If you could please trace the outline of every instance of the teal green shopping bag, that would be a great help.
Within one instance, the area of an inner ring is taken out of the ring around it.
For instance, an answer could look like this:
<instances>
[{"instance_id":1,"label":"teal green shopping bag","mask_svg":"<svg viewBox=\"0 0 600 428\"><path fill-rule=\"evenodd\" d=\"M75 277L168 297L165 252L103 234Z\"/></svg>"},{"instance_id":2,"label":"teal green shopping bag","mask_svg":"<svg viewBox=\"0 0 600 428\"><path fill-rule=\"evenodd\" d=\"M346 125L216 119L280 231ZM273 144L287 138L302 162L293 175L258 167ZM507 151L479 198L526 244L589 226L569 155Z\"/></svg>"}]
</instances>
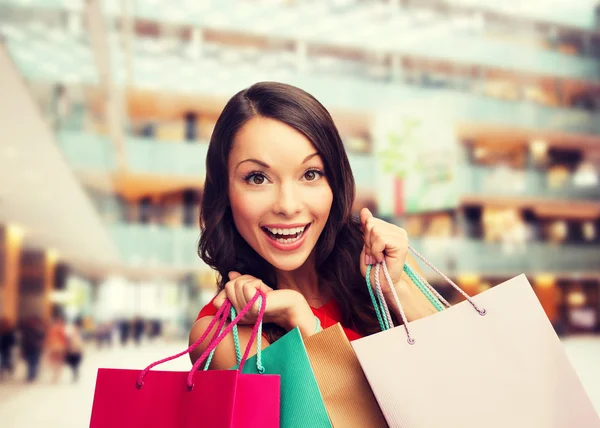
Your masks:
<instances>
[{"instance_id":1,"label":"teal green shopping bag","mask_svg":"<svg viewBox=\"0 0 600 428\"><path fill-rule=\"evenodd\" d=\"M295 328L266 348L262 352L262 364L265 370L260 370L261 366L257 364L257 356L248 359L242 373L255 374L261 371L266 374L276 374L280 375L281 392L280 423L281 428L290 428L294 427L328 428L332 427L326 408L309 360L299 329Z\"/></svg>"},{"instance_id":2,"label":"teal green shopping bag","mask_svg":"<svg viewBox=\"0 0 600 428\"><path fill-rule=\"evenodd\" d=\"M332 428L327 411L307 354L304 343L298 328L295 328L256 355L247 360L243 369L244 374L280 374L280 401L280 428ZM238 363L241 359L236 326L233 331ZM233 309L231 314L235 319L235 313ZM213 354L206 363L209 364ZM260 350L260 342L256 343ZM261 336L260 330L257 337Z\"/></svg>"}]
</instances>

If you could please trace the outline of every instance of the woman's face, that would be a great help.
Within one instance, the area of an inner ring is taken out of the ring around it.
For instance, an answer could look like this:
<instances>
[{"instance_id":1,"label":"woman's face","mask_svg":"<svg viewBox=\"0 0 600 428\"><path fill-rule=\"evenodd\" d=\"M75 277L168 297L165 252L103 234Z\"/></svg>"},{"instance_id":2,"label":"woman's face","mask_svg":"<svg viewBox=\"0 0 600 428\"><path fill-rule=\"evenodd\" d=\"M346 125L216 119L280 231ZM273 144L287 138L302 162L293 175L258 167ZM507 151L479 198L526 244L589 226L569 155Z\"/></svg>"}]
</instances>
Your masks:
<instances>
[{"instance_id":1,"label":"woman's face","mask_svg":"<svg viewBox=\"0 0 600 428\"><path fill-rule=\"evenodd\" d=\"M278 270L292 271L302 266L315 246L328 218L333 199L332 191L326 178L322 159L316 149L304 135L293 128L277 120L261 117L255 117L246 123L237 134L228 160L229 196L234 222L240 234L255 251Z\"/></svg>"}]
</instances>

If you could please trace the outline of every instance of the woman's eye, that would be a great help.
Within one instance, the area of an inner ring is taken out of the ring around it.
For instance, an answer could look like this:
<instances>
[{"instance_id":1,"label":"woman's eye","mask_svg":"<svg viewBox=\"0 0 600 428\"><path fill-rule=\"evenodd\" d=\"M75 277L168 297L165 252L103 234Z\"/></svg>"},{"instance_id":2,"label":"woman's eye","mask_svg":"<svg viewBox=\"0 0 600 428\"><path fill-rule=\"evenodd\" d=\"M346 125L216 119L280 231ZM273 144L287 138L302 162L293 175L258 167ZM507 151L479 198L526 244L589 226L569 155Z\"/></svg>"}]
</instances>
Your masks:
<instances>
[{"instance_id":1,"label":"woman's eye","mask_svg":"<svg viewBox=\"0 0 600 428\"><path fill-rule=\"evenodd\" d=\"M265 176L260 174L250 174L246 179L250 184L259 185L263 184L265 181Z\"/></svg>"},{"instance_id":2,"label":"woman's eye","mask_svg":"<svg viewBox=\"0 0 600 428\"><path fill-rule=\"evenodd\" d=\"M304 175L305 180L310 181L314 181L321 177L322 175L323 174L319 171L315 170L308 170L310 171L306 171Z\"/></svg>"}]
</instances>

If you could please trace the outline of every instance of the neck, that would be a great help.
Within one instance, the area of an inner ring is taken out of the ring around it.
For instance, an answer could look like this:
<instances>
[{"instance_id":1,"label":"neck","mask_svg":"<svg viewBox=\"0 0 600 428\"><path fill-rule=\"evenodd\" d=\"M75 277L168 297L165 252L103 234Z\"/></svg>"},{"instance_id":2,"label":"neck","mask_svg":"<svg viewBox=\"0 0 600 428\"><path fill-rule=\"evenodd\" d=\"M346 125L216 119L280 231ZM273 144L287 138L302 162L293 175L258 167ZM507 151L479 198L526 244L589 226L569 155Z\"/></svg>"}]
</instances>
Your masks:
<instances>
[{"instance_id":1,"label":"neck","mask_svg":"<svg viewBox=\"0 0 600 428\"><path fill-rule=\"evenodd\" d=\"M311 307L318 307L326 303L320 291L318 277L316 271L313 257L309 257L303 265L294 271L282 271L278 270L276 273L277 277L277 285L278 289L289 289L297 291L302 294Z\"/></svg>"}]
</instances>

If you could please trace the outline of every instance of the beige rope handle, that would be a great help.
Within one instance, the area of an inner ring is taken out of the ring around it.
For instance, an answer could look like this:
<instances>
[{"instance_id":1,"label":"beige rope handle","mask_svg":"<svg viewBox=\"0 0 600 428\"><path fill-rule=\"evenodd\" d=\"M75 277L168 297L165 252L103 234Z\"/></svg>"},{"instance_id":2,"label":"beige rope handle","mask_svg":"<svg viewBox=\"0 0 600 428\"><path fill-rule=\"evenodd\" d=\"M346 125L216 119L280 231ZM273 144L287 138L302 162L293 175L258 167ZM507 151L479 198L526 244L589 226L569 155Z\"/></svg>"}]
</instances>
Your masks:
<instances>
[{"instance_id":1,"label":"beige rope handle","mask_svg":"<svg viewBox=\"0 0 600 428\"><path fill-rule=\"evenodd\" d=\"M430 262L422 255L419 252L409 245L408 249L444 279L455 289L465 297L466 299L481 316L485 315L487 311L483 308L481 308L472 300L473 299L448 277L439 270ZM425 283L429 285L431 291L435 289L426 282Z\"/></svg>"},{"instance_id":2,"label":"beige rope handle","mask_svg":"<svg viewBox=\"0 0 600 428\"><path fill-rule=\"evenodd\" d=\"M416 343L411 335L406 316L403 308L386 265L385 259L380 263L376 264L375 269L375 281L378 292L382 289L379 280L380 267L382 267L384 275L392 293L395 302L398 307L405 331L407 335L407 342L412 345ZM487 312L484 308L480 308L471 298L471 297L449 278L436 268L423 256L417 251L409 245L408 247L410 251L414 253L417 257L423 261L465 297L471 305L481 316L485 316ZM449 307L451 306L447 301L443 299L435 289L426 281L419 277L428 287L443 303ZM389 316L389 308L384 298L382 301L385 311L386 316ZM391 321L391 316L390 319L390 326L392 326Z\"/></svg>"}]
</instances>

